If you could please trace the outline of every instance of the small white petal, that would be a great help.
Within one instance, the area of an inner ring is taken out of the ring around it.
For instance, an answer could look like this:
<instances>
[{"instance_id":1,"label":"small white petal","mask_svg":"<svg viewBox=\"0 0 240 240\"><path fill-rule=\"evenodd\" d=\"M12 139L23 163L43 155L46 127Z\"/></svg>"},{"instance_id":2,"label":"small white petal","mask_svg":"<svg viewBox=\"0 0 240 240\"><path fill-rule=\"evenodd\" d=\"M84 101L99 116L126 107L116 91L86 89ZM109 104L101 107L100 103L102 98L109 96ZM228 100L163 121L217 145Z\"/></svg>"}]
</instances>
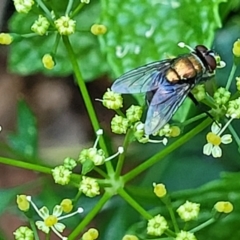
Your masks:
<instances>
[{"instance_id":1,"label":"small white petal","mask_svg":"<svg viewBox=\"0 0 240 240\"><path fill-rule=\"evenodd\" d=\"M232 142L232 138L231 134L226 134L221 137L221 142L224 144L228 144Z\"/></svg>"},{"instance_id":2,"label":"small white petal","mask_svg":"<svg viewBox=\"0 0 240 240\"><path fill-rule=\"evenodd\" d=\"M56 205L53 210L53 215L57 217L59 217L62 213L62 207L60 205Z\"/></svg>"},{"instance_id":3,"label":"small white petal","mask_svg":"<svg viewBox=\"0 0 240 240\"><path fill-rule=\"evenodd\" d=\"M122 154L124 152L124 148L123 147L119 147L118 150L119 154Z\"/></svg>"},{"instance_id":4,"label":"small white petal","mask_svg":"<svg viewBox=\"0 0 240 240\"><path fill-rule=\"evenodd\" d=\"M35 223L38 229L48 234L50 230L50 228L46 226L44 222L42 221L36 221L36 223Z\"/></svg>"},{"instance_id":5,"label":"small white petal","mask_svg":"<svg viewBox=\"0 0 240 240\"><path fill-rule=\"evenodd\" d=\"M65 225L63 223L57 222L59 223L54 224L54 227L57 231L62 233L65 228Z\"/></svg>"},{"instance_id":6,"label":"small white petal","mask_svg":"<svg viewBox=\"0 0 240 240\"><path fill-rule=\"evenodd\" d=\"M103 134L103 130L101 129L100 129L95 133L99 136Z\"/></svg>"},{"instance_id":7,"label":"small white petal","mask_svg":"<svg viewBox=\"0 0 240 240\"><path fill-rule=\"evenodd\" d=\"M214 158L217 158L222 156L222 151L220 147L218 146L214 146L212 150L212 154Z\"/></svg>"},{"instance_id":8,"label":"small white petal","mask_svg":"<svg viewBox=\"0 0 240 240\"><path fill-rule=\"evenodd\" d=\"M39 208L39 212L41 215L40 216L44 219L46 219L49 215L49 211L47 207L45 206L43 206L40 210Z\"/></svg>"},{"instance_id":9,"label":"small white petal","mask_svg":"<svg viewBox=\"0 0 240 240\"><path fill-rule=\"evenodd\" d=\"M214 121L211 127L211 130L213 133L218 134L221 129L221 124L220 123L216 124Z\"/></svg>"},{"instance_id":10,"label":"small white petal","mask_svg":"<svg viewBox=\"0 0 240 240\"><path fill-rule=\"evenodd\" d=\"M203 148L203 152L204 154L209 156L210 154L211 156L213 145L210 143L206 143L208 144L205 144Z\"/></svg>"}]
</instances>

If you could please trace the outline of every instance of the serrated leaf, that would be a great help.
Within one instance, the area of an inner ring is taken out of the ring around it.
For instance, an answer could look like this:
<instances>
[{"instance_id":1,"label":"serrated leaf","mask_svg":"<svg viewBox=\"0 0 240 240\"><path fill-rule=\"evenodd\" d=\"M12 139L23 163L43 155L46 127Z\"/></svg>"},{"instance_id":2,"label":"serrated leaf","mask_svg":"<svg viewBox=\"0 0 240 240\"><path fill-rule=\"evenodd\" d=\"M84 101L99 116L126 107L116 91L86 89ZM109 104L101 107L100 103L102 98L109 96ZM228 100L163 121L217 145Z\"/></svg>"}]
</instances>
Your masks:
<instances>
[{"instance_id":1,"label":"serrated leaf","mask_svg":"<svg viewBox=\"0 0 240 240\"><path fill-rule=\"evenodd\" d=\"M51 52L55 43L56 33L54 32L49 32L48 36L39 36L28 38L24 38L19 41L14 41L11 45L9 59L9 67L12 72L22 75L28 75L41 72L47 75L56 76L66 76L73 73L72 68L64 46L60 41L56 56L54 57L56 64L52 70L48 70L44 68L41 60L44 55ZM90 33L90 26L95 23L100 11L100 3L97 1L93 1L88 5L73 19L77 21L77 31L70 38L71 43L77 57L83 76L85 80L91 80L105 73L108 68L105 59L101 53L97 38L97 37ZM27 14L23 14L15 13L10 20L9 25L10 31L14 33L23 34L31 33L31 26L38 17L36 13L40 10L35 6L36 10L32 11ZM67 1L60 4L58 0L50 1L54 10L59 11L58 14L64 14L67 2Z\"/></svg>"},{"instance_id":2,"label":"serrated leaf","mask_svg":"<svg viewBox=\"0 0 240 240\"><path fill-rule=\"evenodd\" d=\"M113 70L114 74L117 76L129 70L144 64L169 57L184 52L177 45L178 42L184 42L193 47L198 44L203 44L210 48L213 39L215 29L221 26L218 13L218 6L224 0L215 0L211 1L205 0L200 1L196 0L191 1L185 0L174 0L170 1L160 0L137 1L133 0L126 1L118 0L114 1L108 0L102 0L102 9L101 20L108 27L108 32L100 38L102 48L106 51L108 61Z\"/></svg>"},{"instance_id":3,"label":"serrated leaf","mask_svg":"<svg viewBox=\"0 0 240 240\"><path fill-rule=\"evenodd\" d=\"M27 105L23 100L18 101L17 114L17 129L16 133L8 134L7 139L8 143L11 148L27 157L29 157L36 156L37 152L37 133L36 120L33 114Z\"/></svg>"}]
</instances>

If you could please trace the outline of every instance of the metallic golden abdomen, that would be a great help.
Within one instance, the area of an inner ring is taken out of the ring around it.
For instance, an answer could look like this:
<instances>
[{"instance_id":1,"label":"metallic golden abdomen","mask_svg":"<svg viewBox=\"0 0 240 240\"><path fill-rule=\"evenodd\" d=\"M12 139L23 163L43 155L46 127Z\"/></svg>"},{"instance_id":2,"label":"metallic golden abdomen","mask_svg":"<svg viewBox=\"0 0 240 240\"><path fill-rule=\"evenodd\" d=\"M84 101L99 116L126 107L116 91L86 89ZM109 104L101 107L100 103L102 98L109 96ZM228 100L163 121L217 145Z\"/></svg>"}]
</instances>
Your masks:
<instances>
[{"instance_id":1,"label":"metallic golden abdomen","mask_svg":"<svg viewBox=\"0 0 240 240\"><path fill-rule=\"evenodd\" d=\"M179 81L189 80L195 78L196 78L197 75L203 71L203 67L199 59L194 55L190 55L182 58L176 59L169 70L166 73L166 77L169 82L176 83Z\"/></svg>"}]
</instances>

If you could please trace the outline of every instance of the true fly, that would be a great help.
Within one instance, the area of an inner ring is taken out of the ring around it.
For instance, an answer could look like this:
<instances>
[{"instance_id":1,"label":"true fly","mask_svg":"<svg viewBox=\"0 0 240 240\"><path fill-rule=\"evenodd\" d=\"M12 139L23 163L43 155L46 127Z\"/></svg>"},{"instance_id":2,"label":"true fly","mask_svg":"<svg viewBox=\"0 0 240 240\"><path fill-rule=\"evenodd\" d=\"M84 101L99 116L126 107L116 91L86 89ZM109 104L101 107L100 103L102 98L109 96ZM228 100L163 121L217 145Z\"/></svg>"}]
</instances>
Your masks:
<instances>
[{"instance_id":1,"label":"true fly","mask_svg":"<svg viewBox=\"0 0 240 240\"><path fill-rule=\"evenodd\" d=\"M123 94L132 93L146 93L146 99L149 105L145 125L145 134L149 135L156 132L168 122L190 92L196 85L207 80L214 75L217 65L214 52L202 45L197 45L192 51L191 53L185 54L172 59L168 59L151 63L129 71L116 79L111 88L114 92Z\"/></svg>"}]
</instances>

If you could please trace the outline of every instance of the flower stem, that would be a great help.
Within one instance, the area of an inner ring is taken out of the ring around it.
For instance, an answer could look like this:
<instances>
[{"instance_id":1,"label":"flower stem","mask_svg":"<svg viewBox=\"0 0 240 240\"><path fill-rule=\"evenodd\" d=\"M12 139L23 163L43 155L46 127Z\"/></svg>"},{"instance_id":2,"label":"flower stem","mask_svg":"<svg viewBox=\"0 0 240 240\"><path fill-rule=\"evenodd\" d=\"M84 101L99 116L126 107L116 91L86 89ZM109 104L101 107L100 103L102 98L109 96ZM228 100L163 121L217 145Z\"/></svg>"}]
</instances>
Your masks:
<instances>
[{"instance_id":1,"label":"flower stem","mask_svg":"<svg viewBox=\"0 0 240 240\"><path fill-rule=\"evenodd\" d=\"M210 225L216 221L214 218L212 218L210 219L194 228L189 231L193 233L198 231Z\"/></svg>"},{"instance_id":2,"label":"flower stem","mask_svg":"<svg viewBox=\"0 0 240 240\"><path fill-rule=\"evenodd\" d=\"M123 188L119 188L118 190L118 194L127 202L138 212L146 219L148 220L152 218L153 218L153 216L147 212L144 208L139 205L139 203L134 200Z\"/></svg>"},{"instance_id":3,"label":"flower stem","mask_svg":"<svg viewBox=\"0 0 240 240\"><path fill-rule=\"evenodd\" d=\"M189 119L182 123L183 126L186 126L190 124L203 118L207 116L207 114L206 113L202 113Z\"/></svg>"},{"instance_id":4,"label":"flower stem","mask_svg":"<svg viewBox=\"0 0 240 240\"><path fill-rule=\"evenodd\" d=\"M196 135L204 129L209 125L211 124L212 120L213 119L208 118L207 119L190 131L181 137L170 145L160 152L156 154L150 158L146 161L139 165L134 169L129 172L123 176L123 180L125 183L129 181L150 167L157 162L161 160L166 156L187 142Z\"/></svg>"},{"instance_id":5,"label":"flower stem","mask_svg":"<svg viewBox=\"0 0 240 240\"><path fill-rule=\"evenodd\" d=\"M228 128L233 136L233 137L235 140L238 146L238 149L240 149L240 139L237 133L231 124L230 125L229 123Z\"/></svg>"},{"instance_id":6,"label":"flower stem","mask_svg":"<svg viewBox=\"0 0 240 240\"><path fill-rule=\"evenodd\" d=\"M48 20L51 24L52 25L54 26L54 24L51 13L44 3L43 2L42 0L36 0L36 2L44 12L46 15L44 16L46 16Z\"/></svg>"},{"instance_id":7,"label":"flower stem","mask_svg":"<svg viewBox=\"0 0 240 240\"><path fill-rule=\"evenodd\" d=\"M101 199L97 202L97 203L84 218L81 222L73 231L68 237L68 240L72 240L76 239L79 234L87 225L96 215L102 208L107 201L111 198L111 195L107 192L105 192Z\"/></svg>"},{"instance_id":8,"label":"flower stem","mask_svg":"<svg viewBox=\"0 0 240 240\"><path fill-rule=\"evenodd\" d=\"M120 176L124 161L125 157L125 153L126 153L129 142L129 137L130 137L132 133L131 129L128 129L127 133L125 137L123 145L124 151L123 153L119 155L118 161L116 169L115 178L116 179Z\"/></svg>"},{"instance_id":9,"label":"flower stem","mask_svg":"<svg viewBox=\"0 0 240 240\"><path fill-rule=\"evenodd\" d=\"M82 76L77 60L76 56L71 45L68 37L66 36L62 36L63 42L67 50L75 75L80 91L82 94L85 105L94 130L96 133L100 128L99 123L96 116L89 94ZM99 141L100 146L107 155L108 155L108 153L106 145L102 136ZM109 174L110 171L111 173L114 171L111 162L106 162L106 166Z\"/></svg>"},{"instance_id":10,"label":"flower stem","mask_svg":"<svg viewBox=\"0 0 240 240\"><path fill-rule=\"evenodd\" d=\"M231 71L228 78L227 83L225 88L227 89L225 90L229 90L230 87L234 76L236 71L237 67L235 63L233 63Z\"/></svg>"},{"instance_id":11,"label":"flower stem","mask_svg":"<svg viewBox=\"0 0 240 240\"><path fill-rule=\"evenodd\" d=\"M0 163L17 167L25 169L27 169L31 170L48 174L52 174L51 168L34 164L29 163L18 160L8 158L0 157Z\"/></svg>"},{"instance_id":12,"label":"flower stem","mask_svg":"<svg viewBox=\"0 0 240 240\"><path fill-rule=\"evenodd\" d=\"M68 3L65 13L65 15L69 15L70 12L72 8L73 2L73 0L69 0Z\"/></svg>"},{"instance_id":13,"label":"flower stem","mask_svg":"<svg viewBox=\"0 0 240 240\"><path fill-rule=\"evenodd\" d=\"M40 238L39 238L35 223L34 223L33 219L30 219L29 217L29 223L34 235L34 239L36 240L40 240Z\"/></svg>"},{"instance_id":14,"label":"flower stem","mask_svg":"<svg viewBox=\"0 0 240 240\"><path fill-rule=\"evenodd\" d=\"M73 12L70 16L72 18L79 13L79 12L85 4L83 3L79 3L79 5L75 8Z\"/></svg>"}]
</instances>

